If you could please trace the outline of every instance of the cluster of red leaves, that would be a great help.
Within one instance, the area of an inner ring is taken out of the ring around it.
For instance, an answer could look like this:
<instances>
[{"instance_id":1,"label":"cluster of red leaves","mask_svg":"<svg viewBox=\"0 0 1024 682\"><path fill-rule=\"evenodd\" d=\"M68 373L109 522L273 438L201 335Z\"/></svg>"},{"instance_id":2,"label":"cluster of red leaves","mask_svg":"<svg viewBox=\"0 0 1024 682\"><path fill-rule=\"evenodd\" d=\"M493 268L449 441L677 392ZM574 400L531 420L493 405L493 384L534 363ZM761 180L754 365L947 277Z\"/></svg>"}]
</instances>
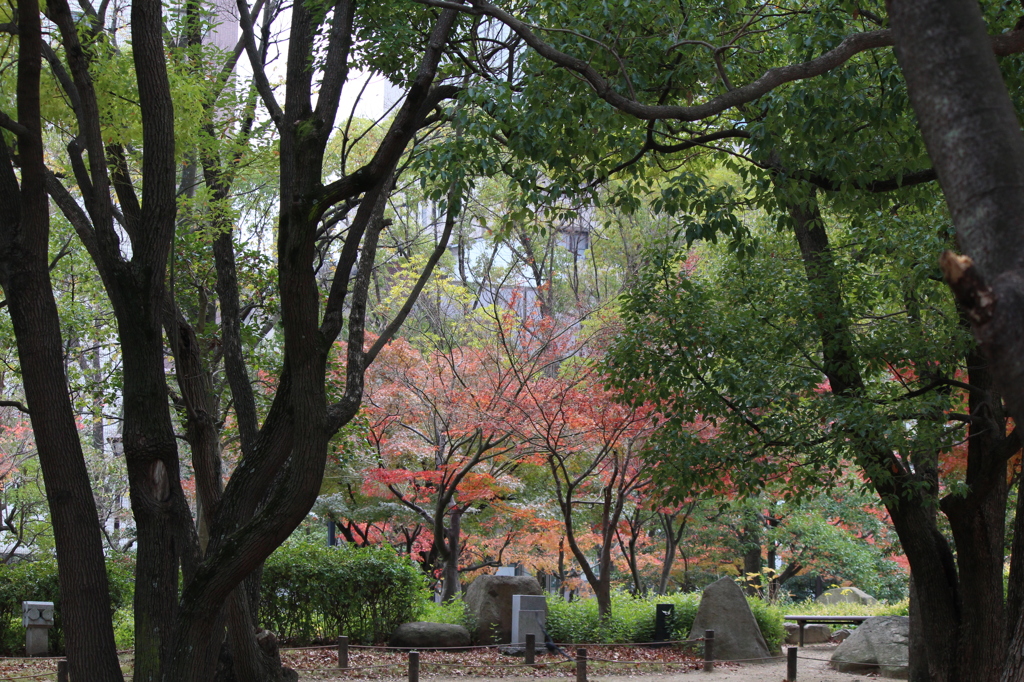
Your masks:
<instances>
[{"instance_id":1,"label":"cluster of red leaves","mask_svg":"<svg viewBox=\"0 0 1024 682\"><path fill-rule=\"evenodd\" d=\"M536 666L525 666L521 657L505 655L494 648L459 651L424 651L420 653L420 677L425 679L533 677L540 678L556 678L575 677L575 664L564 657L553 654L538 655ZM377 649L356 649L350 651L348 672L337 669L337 651L333 648L282 650L282 659L286 665L298 671L302 680L387 679L408 679L408 653ZM587 648L589 653L588 672L627 677L670 671L697 670L703 662L691 652L673 647L657 648L617 645Z\"/></svg>"}]
</instances>

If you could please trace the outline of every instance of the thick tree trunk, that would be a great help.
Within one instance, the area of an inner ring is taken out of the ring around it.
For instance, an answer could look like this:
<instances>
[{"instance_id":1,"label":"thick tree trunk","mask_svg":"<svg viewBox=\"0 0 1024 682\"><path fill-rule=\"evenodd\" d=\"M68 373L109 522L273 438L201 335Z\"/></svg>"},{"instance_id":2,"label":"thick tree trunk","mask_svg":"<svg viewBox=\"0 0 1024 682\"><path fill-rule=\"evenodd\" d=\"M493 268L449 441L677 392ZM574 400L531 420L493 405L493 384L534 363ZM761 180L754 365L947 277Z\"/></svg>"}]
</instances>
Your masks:
<instances>
[{"instance_id":1,"label":"thick tree trunk","mask_svg":"<svg viewBox=\"0 0 1024 682\"><path fill-rule=\"evenodd\" d=\"M22 377L50 511L58 562L62 617L65 631L69 670L96 680L122 680L113 638L109 591L95 502L74 416L69 402L58 313L51 289L45 254L30 254L19 248L4 251L3 283L18 345Z\"/></svg>"},{"instance_id":2,"label":"thick tree trunk","mask_svg":"<svg viewBox=\"0 0 1024 682\"><path fill-rule=\"evenodd\" d=\"M947 254L940 260L947 280L965 310L983 352L992 364L994 381L1017 425L1024 423L1024 323L1024 234L1019 227L1024 210L1024 135L993 54L978 2L971 0L890 0L888 4L898 61L905 77L912 105L958 233L958 240L970 260ZM1015 593L1012 608L1019 617L1003 676L1004 680L1020 680L1024 666L1024 628L1020 627L1019 598ZM983 504L962 512L956 524L966 532L973 528L986 536L990 529L978 527L993 521ZM989 595L970 595L982 599L979 609L992 600Z\"/></svg>"},{"instance_id":3,"label":"thick tree trunk","mask_svg":"<svg viewBox=\"0 0 1024 682\"><path fill-rule=\"evenodd\" d=\"M931 682L931 675L928 662L927 644L925 640L924 625L921 615L918 590L911 574L909 593L909 631L908 654L908 676L909 682Z\"/></svg>"},{"instance_id":4,"label":"thick tree trunk","mask_svg":"<svg viewBox=\"0 0 1024 682\"><path fill-rule=\"evenodd\" d=\"M941 508L948 518L957 551L961 607L959 667L979 680L995 680L999 678L1005 658L1005 625L1003 579L1005 518L1008 487L1007 459L1019 446L1018 438L1005 436L1007 419L1002 407L1002 398L994 391L992 374L987 361L976 349L968 355L969 406L971 418L968 445L967 493L947 496L941 501Z\"/></svg>"},{"instance_id":5,"label":"thick tree trunk","mask_svg":"<svg viewBox=\"0 0 1024 682\"><path fill-rule=\"evenodd\" d=\"M17 257L12 260L18 264L4 272L5 291L18 345L21 370L50 511L58 562L61 594L61 611L66 637L69 670L96 680L122 680L114 644L108 584L95 502L74 416L69 402L66 378L63 371L63 347L56 305L53 299L44 255L42 262Z\"/></svg>"},{"instance_id":6,"label":"thick tree trunk","mask_svg":"<svg viewBox=\"0 0 1024 682\"><path fill-rule=\"evenodd\" d=\"M46 191L40 111L40 85L42 38L38 3L32 0L18 2L18 33L17 116L25 131L17 136L21 177L20 189L5 141L0 142L0 283L4 288L18 346L23 381L50 510L59 568L59 580L69 673L80 678L111 682L123 680L115 649L111 619L109 592L97 512L68 391L59 316L50 283L48 265L49 209Z\"/></svg>"}]
</instances>

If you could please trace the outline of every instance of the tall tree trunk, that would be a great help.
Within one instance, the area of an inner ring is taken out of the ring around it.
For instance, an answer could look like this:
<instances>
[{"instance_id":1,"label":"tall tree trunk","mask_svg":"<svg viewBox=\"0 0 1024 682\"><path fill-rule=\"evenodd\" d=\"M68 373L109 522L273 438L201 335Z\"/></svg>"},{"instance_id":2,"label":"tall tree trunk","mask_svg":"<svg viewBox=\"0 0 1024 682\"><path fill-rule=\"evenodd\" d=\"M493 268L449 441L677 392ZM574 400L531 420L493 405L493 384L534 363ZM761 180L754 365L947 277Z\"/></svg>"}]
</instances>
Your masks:
<instances>
[{"instance_id":1,"label":"tall tree trunk","mask_svg":"<svg viewBox=\"0 0 1024 682\"><path fill-rule=\"evenodd\" d=\"M1024 424L1024 337L1019 333L1024 323L1024 237L1019 226L1024 211L1024 142L1019 121L992 51L980 7L974 0L889 0L888 5L898 61L906 79L909 96L956 229L959 243L969 258L946 253L940 261L945 277L971 322L982 351L992 364L995 387L1004 397L1016 424ZM1019 615L1002 679L1019 680L1024 672L1024 634ZM957 524L965 533L972 526L986 536L990 530L977 527L990 512L983 504L959 511ZM1015 595L1011 609L1019 611L1019 596ZM990 602L990 595L982 594L982 603Z\"/></svg>"},{"instance_id":2,"label":"tall tree trunk","mask_svg":"<svg viewBox=\"0 0 1024 682\"><path fill-rule=\"evenodd\" d=\"M1006 461L1020 443L1005 435L1006 421L987 361L975 350L966 358L969 371L971 422L968 450L968 493L946 496L939 505L948 518L957 548L956 558L935 523L935 504L938 488L935 454L916 459L911 473L880 443L866 442L861 446L862 464L885 502L913 571L930 674L933 681L958 680L963 671L971 671L972 680L997 680L1003 659L1002 637L1005 632L1002 583L1004 518L1006 501ZM792 208L795 232L807 269L820 322L826 370L833 392L854 397L862 394L863 383L855 362L845 315L836 312L844 310L824 225L812 196L809 203Z\"/></svg>"},{"instance_id":3,"label":"tall tree trunk","mask_svg":"<svg viewBox=\"0 0 1024 682\"><path fill-rule=\"evenodd\" d=\"M1005 519L1008 489L1007 460L1020 446L1016 434L1006 437L1007 418L1003 410L1001 397L994 391L994 380L987 360L975 348L967 357L970 417L968 448L967 492L960 494L949 494L941 500L941 509L948 519L957 551L961 607L959 667L979 680L997 680L1001 673L1006 652L1005 641L1000 635L1006 632L1003 583Z\"/></svg>"},{"instance_id":4,"label":"tall tree trunk","mask_svg":"<svg viewBox=\"0 0 1024 682\"><path fill-rule=\"evenodd\" d=\"M927 644L929 666L937 682L954 681L957 677L960 612L957 574L952 552L934 523L933 506L926 499L937 494L929 477L908 472L885 445L868 440L859 445L859 461L885 503L917 581ZM855 397L863 395L864 385L853 349L849 323L827 234L813 191L802 200L794 201L789 207L796 239L804 263L814 315L818 323L822 347L823 366L833 394Z\"/></svg>"},{"instance_id":5,"label":"tall tree trunk","mask_svg":"<svg viewBox=\"0 0 1024 682\"><path fill-rule=\"evenodd\" d=\"M42 41L40 9L36 0L19 0L17 18L18 26L17 117L22 130L17 136L21 179L20 189L6 142L0 143L0 283L4 287L18 346L24 387L53 525L69 673L80 678L112 682L123 680L113 638L108 583L94 497L68 392L59 317L48 271L49 207L46 192L40 110L40 84Z\"/></svg>"},{"instance_id":6,"label":"tall tree trunk","mask_svg":"<svg viewBox=\"0 0 1024 682\"><path fill-rule=\"evenodd\" d=\"M920 610L919 596L913 576L911 574L909 593L909 631L908 654L908 676L909 682L931 682L931 674L928 661L927 644L925 640L925 629Z\"/></svg>"}]
</instances>

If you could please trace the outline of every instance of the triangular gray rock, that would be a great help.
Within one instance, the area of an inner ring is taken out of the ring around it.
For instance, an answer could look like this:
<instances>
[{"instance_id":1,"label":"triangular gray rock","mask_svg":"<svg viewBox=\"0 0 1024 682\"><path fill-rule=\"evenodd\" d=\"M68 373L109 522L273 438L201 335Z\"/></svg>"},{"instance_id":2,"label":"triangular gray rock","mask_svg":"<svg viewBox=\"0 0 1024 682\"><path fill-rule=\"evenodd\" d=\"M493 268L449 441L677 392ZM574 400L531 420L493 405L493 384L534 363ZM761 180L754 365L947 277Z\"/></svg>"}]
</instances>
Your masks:
<instances>
[{"instance_id":1,"label":"triangular gray rock","mask_svg":"<svg viewBox=\"0 0 1024 682\"><path fill-rule=\"evenodd\" d=\"M908 668L909 618L901 616L871 617L856 628L848 638L842 642L832 655L831 662L833 667L842 672L878 672L884 677L903 679L908 678Z\"/></svg>"},{"instance_id":2,"label":"triangular gray rock","mask_svg":"<svg viewBox=\"0 0 1024 682\"><path fill-rule=\"evenodd\" d=\"M690 639L703 638L706 630L714 630L713 656L717 660L750 660L770 657L769 651L741 588L731 578L725 577L708 586L704 591L690 635Z\"/></svg>"}]
</instances>

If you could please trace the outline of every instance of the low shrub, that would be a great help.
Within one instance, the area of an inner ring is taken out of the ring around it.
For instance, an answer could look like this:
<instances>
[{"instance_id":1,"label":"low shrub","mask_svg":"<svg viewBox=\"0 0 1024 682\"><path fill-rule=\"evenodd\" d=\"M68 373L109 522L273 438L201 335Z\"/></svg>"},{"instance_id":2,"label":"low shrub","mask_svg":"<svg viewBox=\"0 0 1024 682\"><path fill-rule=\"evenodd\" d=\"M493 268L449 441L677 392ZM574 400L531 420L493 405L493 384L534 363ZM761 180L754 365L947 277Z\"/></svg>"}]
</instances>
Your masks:
<instances>
[{"instance_id":1,"label":"low shrub","mask_svg":"<svg viewBox=\"0 0 1024 682\"><path fill-rule=\"evenodd\" d=\"M437 603L432 599L433 594L427 591L415 615L416 619L420 621L460 625L472 631L474 627L473 618L464 601L457 599L442 603Z\"/></svg>"},{"instance_id":2,"label":"low shrub","mask_svg":"<svg viewBox=\"0 0 1024 682\"><path fill-rule=\"evenodd\" d=\"M696 616L702 594L698 592L684 593L680 592L662 596L651 597L647 599L654 609L657 604L670 603L674 605L673 615L669 620L669 640L680 640L687 639ZM655 615L653 611L645 622L638 641L649 642L654 640L655 622Z\"/></svg>"},{"instance_id":3,"label":"low shrub","mask_svg":"<svg viewBox=\"0 0 1024 682\"><path fill-rule=\"evenodd\" d=\"M676 605L669 623L669 640L680 640L688 638L700 604L700 592L695 592L637 598L627 593L619 592L611 596L611 614L602 622L597 615L597 599L589 599L567 602L555 597L548 597L548 634L557 642L605 644L622 644L654 641L654 616L656 604L671 604ZM777 652L785 639L782 608L749 596L748 600L769 651Z\"/></svg>"},{"instance_id":4,"label":"low shrub","mask_svg":"<svg viewBox=\"0 0 1024 682\"><path fill-rule=\"evenodd\" d=\"M617 592L612 595L611 616L603 620L598 617L597 599L586 599L568 602L556 597L548 597L548 633L554 641L569 643L620 643L646 641L644 637L648 630L653 633L654 605L650 600L633 598L629 593Z\"/></svg>"},{"instance_id":5,"label":"low shrub","mask_svg":"<svg viewBox=\"0 0 1024 682\"><path fill-rule=\"evenodd\" d=\"M777 653L781 650L781 646L787 636L784 625L784 612L782 608L756 597L748 597L747 600L752 612L770 652Z\"/></svg>"},{"instance_id":6,"label":"low shrub","mask_svg":"<svg viewBox=\"0 0 1024 682\"><path fill-rule=\"evenodd\" d=\"M656 604L671 603L675 607L668 625L668 640L686 640L694 623L701 598L701 593L681 593L643 598L635 598L627 593L615 593L612 597L612 608L610 616L602 621L598 616L596 599L590 599L566 602L556 597L548 598L548 633L556 642L575 643L640 643L654 641ZM785 638L782 609L755 598L748 598L751 609L770 651L777 652Z\"/></svg>"},{"instance_id":7,"label":"low shrub","mask_svg":"<svg viewBox=\"0 0 1024 682\"><path fill-rule=\"evenodd\" d=\"M421 603L426 577L406 558L399 557L390 547L374 548L328 547L323 544L299 541L286 543L269 557L264 567L259 614L260 623L272 630L286 643L305 644L332 640L341 632L355 642L382 643L398 625L414 618Z\"/></svg>"},{"instance_id":8,"label":"low shrub","mask_svg":"<svg viewBox=\"0 0 1024 682\"><path fill-rule=\"evenodd\" d=\"M23 561L12 565L0 564L0 653L7 656L16 655L24 651L25 631L22 625L22 601L54 601L54 626L48 631L50 651L60 655L64 650L64 638L61 613L57 563L55 559L49 558L32 561ZM133 593L133 580L134 564L129 556L121 556L107 561L108 582L110 591L112 613L130 606Z\"/></svg>"}]
</instances>

